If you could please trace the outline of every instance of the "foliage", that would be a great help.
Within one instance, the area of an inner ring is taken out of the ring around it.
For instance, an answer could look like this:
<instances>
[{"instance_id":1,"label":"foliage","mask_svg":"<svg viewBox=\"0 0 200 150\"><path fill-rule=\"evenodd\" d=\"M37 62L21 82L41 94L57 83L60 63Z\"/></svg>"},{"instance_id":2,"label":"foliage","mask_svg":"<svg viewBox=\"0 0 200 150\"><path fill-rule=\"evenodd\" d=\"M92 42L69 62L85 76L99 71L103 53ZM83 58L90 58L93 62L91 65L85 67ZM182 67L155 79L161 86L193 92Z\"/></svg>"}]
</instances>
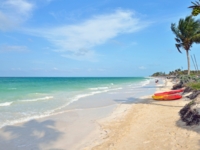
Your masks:
<instances>
[{"instance_id":1,"label":"foliage","mask_svg":"<svg viewBox=\"0 0 200 150\"><path fill-rule=\"evenodd\" d=\"M166 75L165 72L157 72L152 75L153 76L165 76Z\"/></svg>"},{"instance_id":2,"label":"foliage","mask_svg":"<svg viewBox=\"0 0 200 150\"><path fill-rule=\"evenodd\" d=\"M181 83L184 84L186 84L187 82L187 86L189 82L190 85L190 83L199 82L200 84L200 78L198 76L194 75L181 75L179 78Z\"/></svg>"},{"instance_id":3,"label":"foliage","mask_svg":"<svg viewBox=\"0 0 200 150\"><path fill-rule=\"evenodd\" d=\"M191 76L189 75L183 75L179 77L181 83L185 84L186 83L191 82Z\"/></svg>"},{"instance_id":4,"label":"foliage","mask_svg":"<svg viewBox=\"0 0 200 150\"><path fill-rule=\"evenodd\" d=\"M171 25L171 29L173 33L174 33L176 37L175 39L177 43L175 45L180 53L181 53L180 47L181 48L182 48L186 50L186 51L190 49L193 43L200 43L200 20L193 20L195 19L191 16L187 16L185 19L181 19L180 18L179 23L177 27L175 23L172 23Z\"/></svg>"},{"instance_id":5,"label":"foliage","mask_svg":"<svg viewBox=\"0 0 200 150\"><path fill-rule=\"evenodd\" d=\"M193 16L197 16L200 12L200 7L194 7L192 13Z\"/></svg>"},{"instance_id":6,"label":"foliage","mask_svg":"<svg viewBox=\"0 0 200 150\"><path fill-rule=\"evenodd\" d=\"M198 2L192 2L193 5L188 7L188 8L192 8L193 10L192 9L192 14L193 16L197 16L200 12L200 3Z\"/></svg>"},{"instance_id":7,"label":"foliage","mask_svg":"<svg viewBox=\"0 0 200 150\"><path fill-rule=\"evenodd\" d=\"M181 70L182 69L177 69L173 71L171 71L170 70L169 75L175 75L175 76L183 74Z\"/></svg>"},{"instance_id":8,"label":"foliage","mask_svg":"<svg viewBox=\"0 0 200 150\"><path fill-rule=\"evenodd\" d=\"M192 16L188 16L184 19L180 19L178 24L177 27L175 23L172 23L171 25L171 29L174 34L175 34L176 38L175 37L176 43L175 45L177 49L181 54L181 48L182 48L187 51L186 52L188 65L188 76L190 73L190 66L189 51L192 46L193 43L200 43L200 20L195 20Z\"/></svg>"},{"instance_id":9,"label":"foliage","mask_svg":"<svg viewBox=\"0 0 200 150\"><path fill-rule=\"evenodd\" d=\"M152 74L152 76L175 76L179 78L180 77L184 75L187 75L187 70L176 69L172 71L169 71L169 73L161 72L157 72ZM192 70L191 71L190 76L196 76L200 74L200 70L199 72Z\"/></svg>"},{"instance_id":10,"label":"foliage","mask_svg":"<svg viewBox=\"0 0 200 150\"><path fill-rule=\"evenodd\" d=\"M190 87L195 90L200 90L200 80L197 82L191 82L186 85L189 87Z\"/></svg>"}]
</instances>

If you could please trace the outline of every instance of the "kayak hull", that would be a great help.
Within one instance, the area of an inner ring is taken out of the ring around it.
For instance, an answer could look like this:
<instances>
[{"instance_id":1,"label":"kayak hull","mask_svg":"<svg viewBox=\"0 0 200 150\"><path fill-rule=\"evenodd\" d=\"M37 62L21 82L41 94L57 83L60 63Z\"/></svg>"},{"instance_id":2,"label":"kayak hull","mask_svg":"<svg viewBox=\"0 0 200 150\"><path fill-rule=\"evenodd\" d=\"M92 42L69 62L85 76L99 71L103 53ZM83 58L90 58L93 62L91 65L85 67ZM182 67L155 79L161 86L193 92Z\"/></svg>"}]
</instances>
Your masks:
<instances>
[{"instance_id":1,"label":"kayak hull","mask_svg":"<svg viewBox=\"0 0 200 150\"><path fill-rule=\"evenodd\" d=\"M154 95L151 97L155 100L177 100L183 97L179 94L173 94L171 95Z\"/></svg>"},{"instance_id":2,"label":"kayak hull","mask_svg":"<svg viewBox=\"0 0 200 150\"><path fill-rule=\"evenodd\" d=\"M158 96L166 95L179 93L184 91L184 89L180 89L178 90L174 90L162 92L156 93L153 95Z\"/></svg>"}]
</instances>

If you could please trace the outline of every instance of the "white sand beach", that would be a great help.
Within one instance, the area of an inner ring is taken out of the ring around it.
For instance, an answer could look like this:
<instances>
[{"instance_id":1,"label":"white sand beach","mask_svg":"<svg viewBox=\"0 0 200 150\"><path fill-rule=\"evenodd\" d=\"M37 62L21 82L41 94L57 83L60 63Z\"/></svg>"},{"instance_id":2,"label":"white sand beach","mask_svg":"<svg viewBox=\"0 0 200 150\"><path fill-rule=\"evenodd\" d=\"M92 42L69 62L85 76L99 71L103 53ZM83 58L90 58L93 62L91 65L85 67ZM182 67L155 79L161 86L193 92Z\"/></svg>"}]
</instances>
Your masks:
<instances>
[{"instance_id":1,"label":"white sand beach","mask_svg":"<svg viewBox=\"0 0 200 150\"><path fill-rule=\"evenodd\" d=\"M200 143L199 145L200 135L200 126L195 126L191 127L187 126L181 121L178 113L183 106L189 102L185 97L180 100L168 101L158 101L152 100L151 95L148 96L142 98L137 104L125 106L121 105L118 109L121 113L114 112L110 117L106 119L101 121L102 129L107 133L103 142L96 145L92 147L88 147L88 149L97 150L144 150L148 149L155 150L192 150L190 149L196 150L200 149ZM173 83L168 81L165 87L158 88L157 91L165 91L171 89ZM122 107L126 107L124 110ZM121 107L123 110L120 110Z\"/></svg>"}]
</instances>

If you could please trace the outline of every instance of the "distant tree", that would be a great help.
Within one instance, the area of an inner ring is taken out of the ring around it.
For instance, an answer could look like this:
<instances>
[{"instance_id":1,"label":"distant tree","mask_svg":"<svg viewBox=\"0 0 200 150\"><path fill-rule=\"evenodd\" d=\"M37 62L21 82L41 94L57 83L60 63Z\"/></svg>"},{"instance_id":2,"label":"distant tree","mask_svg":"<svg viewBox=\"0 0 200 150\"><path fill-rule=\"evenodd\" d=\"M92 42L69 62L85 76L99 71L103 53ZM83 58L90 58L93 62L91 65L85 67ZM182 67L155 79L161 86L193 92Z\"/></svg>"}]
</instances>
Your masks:
<instances>
[{"instance_id":1,"label":"distant tree","mask_svg":"<svg viewBox=\"0 0 200 150\"><path fill-rule=\"evenodd\" d=\"M181 19L180 18L179 23L177 27L175 23L172 23L171 25L171 29L173 33L174 33L176 37L175 39L177 43L175 45L179 52L182 53L180 49L181 48L182 48L187 51L186 52L188 67L188 76L190 73L190 62L189 51L192 46L193 43L200 43L200 20L193 20L195 19L191 16L187 16L185 19Z\"/></svg>"},{"instance_id":2,"label":"distant tree","mask_svg":"<svg viewBox=\"0 0 200 150\"><path fill-rule=\"evenodd\" d=\"M165 73L163 72L157 72L152 75L153 76L165 76Z\"/></svg>"}]
</instances>

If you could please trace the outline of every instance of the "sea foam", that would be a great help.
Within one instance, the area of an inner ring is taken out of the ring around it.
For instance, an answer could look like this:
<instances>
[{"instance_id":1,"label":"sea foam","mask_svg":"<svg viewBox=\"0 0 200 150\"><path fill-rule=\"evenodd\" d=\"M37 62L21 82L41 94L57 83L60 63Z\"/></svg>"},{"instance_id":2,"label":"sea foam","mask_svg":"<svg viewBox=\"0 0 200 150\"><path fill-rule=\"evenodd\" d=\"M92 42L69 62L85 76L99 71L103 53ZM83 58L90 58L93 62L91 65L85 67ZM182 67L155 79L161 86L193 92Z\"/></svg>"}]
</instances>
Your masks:
<instances>
[{"instance_id":1,"label":"sea foam","mask_svg":"<svg viewBox=\"0 0 200 150\"><path fill-rule=\"evenodd\" d=\"M25 102L31 102L43 100L48 100L53 98L53 96L47 96L45 97L33 99L30 99L20 100L18 101Z\"/></svg>"},{"instance_id":2,"label":"sea foam","mask_svg":"<svg viewBox=\"0 0 200 150\"><path fill-rule=\"evenodd\" d=\"M0 106L9 106L14 102L6 102L4 103L0 103Z\"/></svg>"},{"instance_id":3,"label":"sea foam","mask_svg":"<svg viewBox=\"0 0 200 150\"><path fill-rule=\"evenodd\" d=\"M88 88L91 90L104 90L110 88L108 87L99 87L95 88Z\"/></svg>"}]
</instances>

